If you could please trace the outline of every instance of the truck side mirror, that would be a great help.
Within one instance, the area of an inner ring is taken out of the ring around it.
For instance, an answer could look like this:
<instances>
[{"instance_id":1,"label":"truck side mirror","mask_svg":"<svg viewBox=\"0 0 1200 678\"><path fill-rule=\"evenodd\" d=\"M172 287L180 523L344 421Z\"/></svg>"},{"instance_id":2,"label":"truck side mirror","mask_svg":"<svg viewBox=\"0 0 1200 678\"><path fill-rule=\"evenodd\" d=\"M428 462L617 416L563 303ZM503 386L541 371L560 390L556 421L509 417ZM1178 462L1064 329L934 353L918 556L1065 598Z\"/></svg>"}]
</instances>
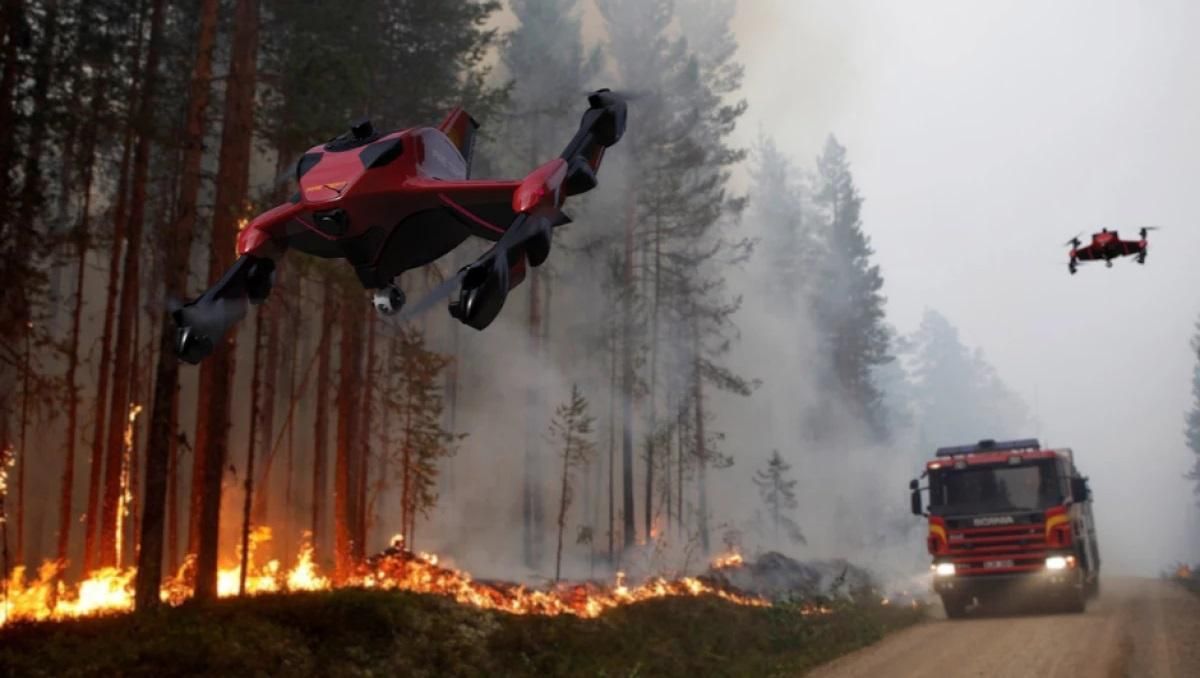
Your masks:
<instances>
[{"instance_id":1,"label":"truck side mirror","mask_svg":"<svg viewBox=\"0 0 1200 678\"><path fill-rule=\"evenodd\" d=\"M1071 488L1072 496L1075 502L1087 502L1090 498L1090 491L1085 478L1079 477L1075 477L1071 479Z\"/></svg>"},{"instance_id":2,"label":"truck side mirror","mask_svg":"<svg viewBox=\"0 0 1200 678\"><path fill-rule=\"evenodd\" d=\"M911 512L915 515L923 515L923 509L918 480L912 479L909 486L910 492Z\"/></svg>"}]
</instances>

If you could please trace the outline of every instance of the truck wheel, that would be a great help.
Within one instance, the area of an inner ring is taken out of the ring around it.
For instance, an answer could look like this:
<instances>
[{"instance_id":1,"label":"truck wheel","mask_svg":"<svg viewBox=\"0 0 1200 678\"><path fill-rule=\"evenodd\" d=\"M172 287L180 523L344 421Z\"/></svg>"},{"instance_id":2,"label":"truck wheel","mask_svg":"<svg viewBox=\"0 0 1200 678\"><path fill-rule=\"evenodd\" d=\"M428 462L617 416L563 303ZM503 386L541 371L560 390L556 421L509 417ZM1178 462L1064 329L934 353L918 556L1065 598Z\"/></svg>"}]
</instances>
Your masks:
<instances>
[{"instance_id":1,"label":"truck wheel","mask_svg":"<svg viewBox=\"0 0 1200 678\"><path fill-rule=\"evenodd\" d=\"M944 594L941 597L946 616L950 619L958 619L964 617L966 613L966 609L969 603L969 599L963 596Z\"/></svg>"},{"instance_id":2,"label":"truck wheel","mask_svg":"<svg viewBox=\"0 0 1200 678\"><path fill-rule=\"evenodd\" d=\"M1100 594L1100 581L1097 573L1088 583L1086 589L1088 598L1093 599L1098 598Z\"/></svg>"}]
</instances>

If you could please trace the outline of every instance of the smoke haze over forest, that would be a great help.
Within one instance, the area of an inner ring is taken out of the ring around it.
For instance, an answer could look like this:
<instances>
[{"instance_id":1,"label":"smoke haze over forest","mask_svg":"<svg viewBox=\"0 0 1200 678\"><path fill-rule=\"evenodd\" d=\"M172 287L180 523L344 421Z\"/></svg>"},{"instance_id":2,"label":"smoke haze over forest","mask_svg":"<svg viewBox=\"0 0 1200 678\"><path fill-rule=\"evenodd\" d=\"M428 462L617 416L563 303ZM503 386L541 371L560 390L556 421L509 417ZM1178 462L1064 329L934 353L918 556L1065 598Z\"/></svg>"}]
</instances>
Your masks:
<instances>
[{"instance_id":1,"label":"smoke haze over forest","mask_svg":"<svg viewBox=\"0 0 1200 678\"><path fill-rule=\"evenodd\" d=\"M1196 558L1195 498L1183 474L1192 461L1181 434L1195 356L1187 346L1199 307L1200 269L1191 255L1200 250L1200 210L1191 187L1200 175L1200 50L1189 30L1200 23L1200 7L1183 0L1151 3L742 2L736 22L750 106L740 137L748 143L761 128L802 161L815 155L827 130L849 147L855 176L866 198L862 215L886 280L889 319L905 332L915 328L927 306L947 315L968 345L980 347L1004 380L1031 407L1042 442L1075 448L1081 469L1093 480L1103 556L1113 570L1153 575L1172 561ZM1093 264L1068 277L1063 242L1077 233L1117 228L1128 238L1142 225L1159 225L1145 268L1120 261L1110 271ZM902 478L896 478L894 503L902 504Z\"/></svg>"},{"instance_id":2,"label":"smoke haze over forest","mask_svg":"<svg viewBox=\"0 0 1200 678\"><path fill-rule=\"evenodd\" d=\"M862 216L885 279L888 320L903 334L914 332L927 309L937 310L955 324L965 345L978 348L1029 411L1028 426L1013 431L980 431L977 437L1037 435L1049 445L1073 447L1097 494L1096 510L1106 561L1116 571L1153 574L1173 561L1194 559L1200 540L1189 535L1197 513L1185 472L1192 456L1183 444L1181 414L1188 408L1192 355L1187 342L1200 304L1189 296L1200 276L1187 254L1200 245L1197 208L1188 191L1189 180L1200 175L1200 90L1193 67L1200 55L1184 29L1200 20L1200 11L1188 2L1039 4L815 2L767 1L740 2L732 24L746 76L741 95L750 105L733 138L747 148L767 134L796 165L809 166L830 131L847 147L857 184L865 197ZM1074 278L1066 276L1064 240L1108 227L1131 237L1141 225L1160 225L1146 269L1122 262L1109 272L1088 265ZM750 377L772 373L773 364L748 358L770 348L779 322L764 311L742 325L742 345L733 352ZM751 457L768 442L760 438L762 398L724 402L726 417L747 425L735 438ZM883 473L914 474L932 449L894 450L909 466L863 470L869 488ZM880 484L894 508L903 505L905 475ZM585 6L584 32L594 44L604 39L598 14ZM743 166L734 182L747 191L751 182ZM969 438L926 441L934 446L971 442ZM834 480L857 491L858 478Z\"/></svg>"}]
</instances>

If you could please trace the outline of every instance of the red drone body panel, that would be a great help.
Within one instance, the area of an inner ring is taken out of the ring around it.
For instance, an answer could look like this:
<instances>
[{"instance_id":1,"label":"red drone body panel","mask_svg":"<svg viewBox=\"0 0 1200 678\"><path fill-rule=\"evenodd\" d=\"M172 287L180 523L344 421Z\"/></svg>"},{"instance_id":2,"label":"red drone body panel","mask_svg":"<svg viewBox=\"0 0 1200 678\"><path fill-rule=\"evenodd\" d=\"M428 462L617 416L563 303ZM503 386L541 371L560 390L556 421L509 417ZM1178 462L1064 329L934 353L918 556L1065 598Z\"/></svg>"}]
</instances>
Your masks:
<instances>
[{"instance_id":1,"label":"red drone body panel","mask_svg":"<svg viewBox=\"0 0 1200 678\"><path fill-rule=\"evenodd\" d=\"M363 287L374 292L374 305L382 315L394 315L406 300L393 280L405 271L431 263L450 252L472 235L496 244L430 296L445 296L461 285L450 305L451 316L476 329L484 329L499 313L508 291L523 280L526 265L539 266L549 254L552 229L571 220L560 210L566 198L593 189L605 149L619 141L625 128L626 102L608 89L592 93L579 129L560 156L547 161L520 180L482 180L469 178L477 122L459 108L452 111L438 128L417 127L379 135L366 120L354 124L348 133L310 149L296 164L297 192L285 203L261 213L238 236L238 261L221 279L197 299L172 311L178 328L177 351L182 360L195 363L211 353L217 340L245 314L246 302L261 303L269 294L276 260L290 248L316 257L344 259L353 267ZM429 298L416 306L416 312L428 306Z\"/></svg>"},{"instance_id":2,"label":"red drone body panel","mask_svg":"<svg viewBox=\"0 0 1200 678\"><path fill-rule=\"evenodd\" d=\"M1106 229L1092 235L1092 242L1084 247L1078 236L1065 243L1070 246L1068 269L1072 275L1076 273L1079 262L1104 260L1107 267L1111 267L1113 259L1132 255L1137 263L1144 265L1148 251L1148 232L1157 227L1142 227L1140 231L1140 240L1122 240L1117 232Z\"/></svg>"}]
</instances>

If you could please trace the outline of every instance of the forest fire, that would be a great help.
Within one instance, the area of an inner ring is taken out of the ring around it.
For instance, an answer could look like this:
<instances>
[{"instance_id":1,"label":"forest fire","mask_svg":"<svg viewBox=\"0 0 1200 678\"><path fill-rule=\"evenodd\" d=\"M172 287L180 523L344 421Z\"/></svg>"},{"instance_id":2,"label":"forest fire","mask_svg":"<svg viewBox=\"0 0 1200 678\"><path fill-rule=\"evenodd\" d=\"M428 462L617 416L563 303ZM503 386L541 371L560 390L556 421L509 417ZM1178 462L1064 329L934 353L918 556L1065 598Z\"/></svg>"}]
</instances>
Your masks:
<instances>
[{"instance_id":1,"label":"forest fire","mask_svg":"<svg viewBox=\"0 0 1200 678\"><path fill-rule=\"evenodd\" d=\"M717 570L741 567L745 562L743 557L738 551L733 551L717 556L712 562L712 568Z\"/></svg>"},{"instance_id":2,"label":"forest fire","mask_svg":"<svg viewBox=\"0 0 1200 678\"><path fill-rule=\"evenodd\" d=\"M120 557L123 552L124 521L129 517L131 504L134 500L133 491L131 487L131 476L134 472L132 466L135 452L134 441L134 430L137 418L143 409L141 404L131 404L123 437L124 445L120 474L120 488L115 535L116 552L118 560L117 564L120 565Z\"/></svg>"},{"instance_id":3,"label":"forest fire","mask_svg":"<svg viewBox=\"0 0 1200 678\"><path fill-rule=\"evenodd\" d=\"M543 590L509 582L476 581L469 573L439 564L438 555L424 552L413 553L406 550L403 538L398 535L386 551L372 557L341 586L426 593L448 596L463 604L515 614L561 615L566 613L591 619L612 608L649 599L677 596L713 595L733 603L751 606L769 606L766 600L729 591L692 577L673 579L653 577L635 586L627 585L621 572L612 587L590 582L557 585ZM133 609L134 568L108 568L97 571L73 588L61 580L62 565L49 560L40 567L36 577L28 578L24 567L15 568L9 578L6 599L0 601L0 627L12 620L59 620ZM293 568L285 569L277 559L252 568L246 582L247 595L335 589L331 579L322 575L314 562L312 547L307 545L300 550ZM162 585L162 600L176 606L190 597L191 560ZM218 597L236 597L241 569L234 567L220 570L218 578ZM261 528L252 535L251 547L270 539L269 529Z\"/></svg>"}]
</instances>

